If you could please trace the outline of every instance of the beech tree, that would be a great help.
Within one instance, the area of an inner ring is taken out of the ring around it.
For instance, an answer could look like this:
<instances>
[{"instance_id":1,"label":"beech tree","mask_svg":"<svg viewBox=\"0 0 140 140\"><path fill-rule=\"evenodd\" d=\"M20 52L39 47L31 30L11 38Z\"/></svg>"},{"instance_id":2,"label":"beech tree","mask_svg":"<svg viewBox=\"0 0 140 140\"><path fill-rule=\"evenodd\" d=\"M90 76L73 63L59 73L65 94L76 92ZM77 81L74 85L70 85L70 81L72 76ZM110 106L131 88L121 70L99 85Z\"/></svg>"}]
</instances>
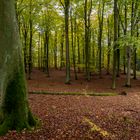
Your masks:
<instances>
[{"instance_id":1,"label":"beech tree","mask_svg":"<svg viewBox=\"0 0 140 140\"><path fill-rule=\"evenodd\" d=\"M33 36L33 27L32 14L32 0L30 0L30 4L29 8L30 6L29 10L30 8L29 13L29 22L30 34L29 32L30 36L29 47L29 61L28 59L29 70L28 79L31 80L32 64L32 50Z\"/></svg>"},{"instance_id":2,"label":"beech tree","mask_svg":"<svg viewBox=\"0 0 140 140\"><path fill-rule=\"evenodd\" d=\"M104 71L112 75L112 88L115 89L117 82L115 82L117 77L121 76L123 69L123 73L126 74L126 85L130 85L129 82L131 77L130 72L133 68L133 78L136 79L136 72L138 69L138 64L140 49L138 43L134 43L139 41L139 34L140 8L140 4L139 0L92 0L45 0L17 0L16 8L17 12L17 17L19 25L20 36L22 40L23 45L25 46L23 50L25 55L24 61L27 74L30 76L32 68L36 68L38 66L40 70L43 69L47 76L51 75L51 71L48 70L53 67L62 70L66 71L65 79L65 83L68 84L73 81L73 71L76 80L80 73L84 73L86 80L90 81L94 77L93 74L98 73L100 78L104 76ZM130 49L126 49L129 45Z\"/></svg>"},{"instance_id":3,"label":"beech tree","mask_svg":"<svg viewBox=\"0 0 140 140\"><path fill-rule=\"evenodd\" d=\"M112 89L115 89L116 87L116 51L117 45L116 40L117 42L118 36L117 38L118 32L117 33L118 29L118 13L117 8L118 0L114 0L114 39L113 54L113 68L112 83Z\"/></svg>"},{"instance_id":4,"label":"beech tree","mask_svg":"<svg viewBox=\"0 0 140 140\"><path fill-rule=\"evenodd\" d=\"M89 56L90 46L89 42L90 44L90 31L91 33L90 28L91 24L90 26L91 22L90 24L90 18L92 10L92 0L90 0L90 7L88 10L88 0L85 0L84 3L84 17L85 31L85 66L86 76L86 80L90 81L90 60L89 62L90 58Z\"/></svg>"},{"instance_id":5,"label":"beech tree","mask_svg":"<svg viewBox=\"0 0 140 140\"><path fill-rule=\"evenodd\" d=\"M26 87L25 76L23 61L22 54L22 48L20 42L19 32L16 19L15 4L15 0L11 0L7 1L3 0L0 0L0 53L0 57L1 55L0 64L1 66L0 71L0 75L1 79L0 86L1 101L0 106L0 135L4 134L9 130L15 130L19 131L25 128L29 128L36 125L37 122L31 112L29 107L27 93Z\"/></svg>"},{"instance_id":6,"label":"beech tree","mask_svg":"<svg viewBox=\"0 0 140 140\"><path fill-rule=\"evenodd\" d=\"M65 0L64 3L64 5L61 0L60 1L60 2L64 9L65 21L65 39L66 53L66 79L65 84L70 84L70 63L69 48L69 15L70 1L69 0Z\"/></svg>"},{"instance_id":7,"label":"beech tree","mask_svg":"<svg viewBox=\"0 0 140 140\"><path fill-rule=\"evenodd\" d=\"M104 20L103 22L104 17L102 16L104 16L104 12L105 2L103 1L99 1L98 14L99 27L98 36L98 41L99 55L99 77L102 78L102 36L103 34L102 35L103 29L103 24Z\"/></svg>"}]
</instances>

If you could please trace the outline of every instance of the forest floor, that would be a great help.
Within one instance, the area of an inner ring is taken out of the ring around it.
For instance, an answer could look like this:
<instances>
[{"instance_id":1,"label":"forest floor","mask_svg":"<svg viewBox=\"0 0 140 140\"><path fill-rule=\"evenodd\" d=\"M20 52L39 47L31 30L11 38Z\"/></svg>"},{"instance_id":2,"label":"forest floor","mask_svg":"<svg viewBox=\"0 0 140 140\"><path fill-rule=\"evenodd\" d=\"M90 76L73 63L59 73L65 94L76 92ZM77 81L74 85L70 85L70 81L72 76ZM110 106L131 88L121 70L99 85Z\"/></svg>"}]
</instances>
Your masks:
<instances>
[{"instance_id":1,"label":"forest floor","mask_svg":"<svg viewBox=\"0 0 140 140\"><path fill-rule=\"evenodd\" d=\"M88 82L84 79L84 75L81 73L78 74L78 80L74 80L73 72L72 75L71 84L69 85L64 84L65 80L65 71L56 70L58 71L52 69L50 72L50 77L46 77L46 75L38 70L33 70L32 76L32 80L28 80L28 88L30 92L34 91L38 92L39 91L60 92L78 92L83 93L84 96L72 95L57 95L35 94L29 94L29 101L33 112L37 117L41 119L41 127L30 132L25 130L18 134L14 131L8 133L6 136L0 137L0 140L64 140L140 140L140 79L134 80L132 78L132 87L128 88L124 87L125 81L125 75L121 75L121 77L117 79L117 89L112 91L111 87L111 75L104 74L101 80L98 75L93 74L90 82ZM113 96L88 96L84 93L89 92L104 93L111 92L115 92L119 93L124 91L128 94L125 96L121 95Z\"/></svg>"}]
</instances>

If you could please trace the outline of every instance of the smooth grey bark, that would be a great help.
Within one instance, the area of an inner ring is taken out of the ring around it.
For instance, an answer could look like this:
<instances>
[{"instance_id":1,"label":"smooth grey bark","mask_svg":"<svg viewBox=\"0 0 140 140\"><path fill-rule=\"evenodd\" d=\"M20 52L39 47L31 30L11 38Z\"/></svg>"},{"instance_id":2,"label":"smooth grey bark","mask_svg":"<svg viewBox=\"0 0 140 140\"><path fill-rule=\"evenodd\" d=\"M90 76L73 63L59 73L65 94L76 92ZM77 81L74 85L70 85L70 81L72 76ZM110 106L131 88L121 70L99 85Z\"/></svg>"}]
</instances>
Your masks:
<instances>
[{"instance_id":1,"label":"smooth grey bark","mask_svg":"<svg viewBox=\"0 0 140 140\"><path fill-rule=\"evenodd\" d=\"M57 69L57 31L55 31L54 42L54 68Z\"/></svg>"},{"instance_id":2,"label":"smooth grey bark","mask_svg":"<svg viewBox=\"0 0 140 140\"><path fill-rule=\"evenodd\" d=\"M27 50L27 46L28 32L28 27L24 21L23 26L23 30L22 31L24 39L24 50L23 48L24 54L24 60L25 72L27 73L28 72L27 63L28 63L27 58L28 55Z\"/></svg>"},{"instance_id":3,"label":"smooth grey bark","mask_svg":"<svg viewBox=\"0 0 140 140\"><path fill-rule=\"evenodd\" d=\"M1 76L0 89L1 98L0 107L0 135L4 134L10 130L14 130L12 129L19 131L25 128L29 128L36 125L36 122L30 111L28 103L27 91L26 87L25 76L23 61L22 54L22 49L20 41L19 33L17 25L16 15L15 8L15 1L13 0L0 0L0 53L0 57L1 55L0 63L1 67L0 68L0 78Z\"/></svg>"},{"instance_id":4,"label":"smooth grey bark","mask_svg":"<svg viewBox=\"0 0 140 140\"><path fill-rule=\"evenodd\" d=\"M45 61L44 66L44 70L48 78L50 76L49 69L49 33L46 29L45 33L44 44L44 63Z\"/></svg>"},{"instance_id":5,"label":"smooth grey bark","mask_svg":"<svg viewBox=\"0 0 140 140\"><path fill-rule=\"evenodd\" d=\"M116 50L117 46L118 32L118 13L117 8L118 0L114 0L114 39L113 54L113 68L112 83L112 89L115 89L116 87Z\"/></svg>"},{"instance_id":6,"label":"smooth grey bark","mask_svg":"<svg viewBox=\"0 0 140 140\"><path fill-rule=\"evenodd\" d=\"M127 87L131 87L131 49L129 45L127 48L127 69L126 82L125 86Z\"/></svg>"},{"instance_id":7,"label":"smooth grey bark","mask_svg":"<svg viewBox=\"0 0 140 140\"><path fill-rule=\"evenodd\" d=\"M134 74L133 79L137 79L136 76L136 67L137 55L137 50L138 49L134 48L133 57L133 76Z\"/></svg>"},{"instance_id":8,"label":"smooth grey bark","mask_svg":"<svg viewBox=\"0 0 140 140\"><path fill-rule=\"evenodd\" d=\"M77 51L78 59L78 63L80 66L81 61L80 52L80 39L78 34L77 37ZM78 68L78 72L80 72L80 67L79 65Z\"/></svg>"},{"instance_id":9,"label":"smooth grey bark","mask_svg":"<svg viewBox=\"0 0 140 140\"><path fill-rule=\"evenodd\" d=\"M69 47L69 11L70 1L69 0L65 0L64 2L65 4L64 8L65 18L65 36L66 50L66 77L65 84L70 84L70 62Z\"/></svg>"},{"instance_id":10,"label":"smooth grey bark","mask_svg":"<svg viewBox=\"0 0 140 140\"><path fill-rule=\"evenodd\" d=\"M71 39L72 53L73 64L74 70L75 80L79 79L77 77L76 64L76 63L75 56L76 58L75 54L76 40L76 18L74 19L75 21L73 24L72 10L72 9L71 7L70 15L71 27ZM75 35L75 36L74 37L74 35Z\"/></svg>"},{"instance_id":11,"label":"smooth grey bark","mask_svg":"<svg viewBox=\"0 0 140 140\"><path fill-rule=\"evenodd\" d=\"M107 74L110 74L110 63L111 49L111 33L110 24L109 17L107 21L108 29L108 47L107 60Z\"/></svg>"},{"instance_id":12,"label":"smooth grey bark","mask_svg":"<svg viewBox=\"0 0 140 140\"><path fill-rule=\"evenodd\" d=\"M127 35L127 4L125 4L125 21L124 21L124 36L126 36ZM126 52L124 48L123 64L124 64L124 74L126 74ZM124 47L125 48L125 47Z\"/></svg>"},{"instance_id":13,"label":"smooth grey bark","mask_svg":"<svg viewBox=\"0 0 140 140\"><path fill-rule=\"evenodd\" d=\"M120 77L120 49L118 44L118 47L116 51L117 55L117 73L116 71L117 75L115 76ZM118 39L120 36L120 21L118 19Z\"/></svg>"},{"instance_id":14,"label":"smooth grey bark","mask_svg":"<svg viewBox=\"0 0 140 140\"><path fill-rule=\"evenodd\" d=\"M41 48L40 50L41 46L41 37L39 32L38 37L38 69L42 68L41 67Z\"/></svg>"},{"instance_id":15,"label":"smooth grey bark","mask_svg":"<svg viewBox=\"0 0 140 140\"><path fill-rule=\"evenodd\" d=\"M29 48L29 57L28 64L29 68L28 73L28 79L30 80L31 79L32 65L32 43L33 33L32 29L33 31L33 27L32 14L32 0L30 0L30 4L29 17L29 21L30 35Z\"/></svg>"},{"instance_id":16,"label":"smooth grey bark","mask_svg":"<svg viewBox=\"0 0 140 140\"><path fill-rule=\"evenodd\" d=\"M124 22L122 19L122 15L121 17L120 12L118 8L119 22L123 30L124 36L128 35L127 34L127 19L128 21L127 13L128 9L127 4L127 0L125 0L124 11ZM123 56L123 74L126 74L126 45L124 45ZM119 32L120 32L119 28L118 31Z\"/></svg>"},{"instance_id":17,"label":"smooth grey bark","mask_svg":"<svg viewBox=\"0 0 140 140\"><path fill-rule=\"evenodd\" d=\"M61 61L60 59L60 70L65 66L64 61L64 33L62 33L61 38L61 44L60 42L61 46L60 55L61 53L60 57Z\"/></svg>"},{"instance_id":18,"label":"smooth grey bark","mask_svg":"<svg viewBox=\"0 0 140 140\"><path fill-rule=\"evenodd\" d=\"M99 55L99 77L102 78L102 39L103 25L104 17L103 19L104 13L105 2L103 0L103 4L101 8L101 2L99 3L98 12L98 16L99 26L98 37L98 41Z\"/></svg>"},{"instance_id":19,"label":"smooth grey bark","mask_svg":"<svg viewBox=\"0 0 140 140\"><path fill-rule=\"evenodd\" d=\"M132 0L132 4L131 17L131 36L133 37L134 36L138 37L137 34L137 26L138 22L137 21L137 16L136 15L140 16L137 14L138 12L138 10L140 14L140 12L138 9L139 5L140 7L140 2L139 4L138 0L134 0L136 1ZM133 76L134 74L133 79L136 79L136 67L137 53L137 49L135 47L137 46L134 46L133 57ZM139 16L138 19L140 20Z\"/></svg>"},{"instance_id":20,"label":"smooth grey bark","mask_svg":"<svg viewBox=\"0 0 140 140\"><path fill-rule=\"evenodd\" d=\"M119 77L120 77L120 51L119 47L116 51L117 55L117 71L116 74L117 72L116 76Z\"/></svg>"},{"instance_id":21,"label":"smooth grey bark","mask_svg":"<svg viewBox=\"0 0 140 140\"><path fill-rule=\"evenodd\" d=\"M131 50L130 46L127 46L127 71L126 84L127 87L131 87ZM132 0L131 7L131 36L135 35L134 34L134 16L135 18L134 13L135 15L134 10L134 3L135 5L134 0Z\"/></svg>"},{"instance_id":22,"label":"smooth grey bark","mask_svg":"<svg viewBox=\"0 0 140 140\"><path fill-rule=\"evenodd\" d=\"M88 11L88 5L87 0L85 0L84 5L84 15L85 29L85 45L84 43L85 47L85 68L86 74L85 72L86 76L86 80L89 81L90 81L91 77L90 76L90 52L89 54L90 50L90 18L92 10L92 0L90 0L90 7Z\"/></svg>"}]
</instances>

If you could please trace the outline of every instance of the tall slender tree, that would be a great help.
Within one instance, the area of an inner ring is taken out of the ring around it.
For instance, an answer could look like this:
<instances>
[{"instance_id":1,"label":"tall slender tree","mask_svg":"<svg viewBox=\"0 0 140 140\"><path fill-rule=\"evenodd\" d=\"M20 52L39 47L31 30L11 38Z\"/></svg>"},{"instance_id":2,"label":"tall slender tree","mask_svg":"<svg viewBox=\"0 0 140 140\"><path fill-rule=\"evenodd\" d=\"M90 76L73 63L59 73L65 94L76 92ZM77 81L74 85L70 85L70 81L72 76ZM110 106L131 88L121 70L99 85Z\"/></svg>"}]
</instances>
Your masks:
<instances>
[{"instance_id":1,"label":"tall slender tree","mask_svg":"<svg viewBox=\"0 0 140 140\"><path fill-rule=\"evenodd\" d=\"M60 57L61 57L60 60L60 71L64 66L64 32L62 30L61 36L61 40L60 44L61 44Z\"/></svg>"},{"instance_id":2,"label":"tall slender tree","mask_svg":"<svg viewBox=\"0 0 140 140\"><path fill-rule=\"evenodd\" d=\"M101 79L102 75L102 36L103 32L102 34L103 30L103 26L104 16L103 18L104 14L105 1L104 0L100 1L102 0L99 1L98 14L99 27L98 36L98 41L99 55L99 76Z\"/></svg>"},{"instance_id":3,"label":"tall slender tree","mask_svg":"<svg viewBox=\"0 0 140 140\"><path fill-rule=\"evenodd\" d=\"M29 81L31 79L32 65L32 45L33 31L33 27L32 14L32 0L30 0L30 4L29 17L29 24L30 32L30 36L29 49L29 57L28 62L29 70L28 73L29 71L28 76Z\"/></svg>"},{"instance_id":4,"label":"tall slender tree","mask_svg":"<svg viewBox=\"0 0 140 140\"><path fill-rule=\"evenodd\" d=\"M112 83L112 89L115 89L116 87L116 51L117 45L118 31L118 9L117 8L118 0L114 0L114 39L113 54L113 68Z\"/></svg>"},{"instance_id":5,"label":"tall slender tree","mask_svg":"<svg viewBox=\"0 0 140 140\"><path fill-rule=\"evenodd\" d=\"M54 40L54 68L57 69L57 50L58 52L57 46L57 42L58 44L57 40L58 36L57 35L57 31L55 31Z\"/></svg>"},{"instance_id":6,"label":"tall slender tree","mask_svg":"<svg viewBox=\"0 0 140 140\"><path fill-rule=\"evenodd\" d=\"M85 0L84 7L84 15L85 29L85 66L86 76L86 80L90 81L90 56L89 58L90 54L89 56L90 48L90 27L91 23L90 22L90 18L92 10L92 0L90 0L90 6L88 9L88 0Z\"/></svg>"},{"instance_id":7,"label":"tall slender tree","mask_svg":"<svg viewBox=\"0 0 140 140\"><path fill-rule=\"evenodd\" d=\"M77 76L76 67L75 52L75 50L76 44L75 46L76 42L76 18L74 22L73 21L73 17L72 13L73 15L72 11L72 7L71 6L70 14L71 28L71 40L72 52L73 58L72 56L73 62L74 72L75 76L75 80L77 80ZM75 36L74 37L74 35L75 35Z\"/></svg>"},{"instance_id":8,"label":"tall slender tree","mask_svg":"<svg viewBox=\"0 0 140 140\"><path fill-rule=\"evenodd\" d=\"M70 58L69 54L70 56L69 51L69 10L70 4L69 0L65 0L65 11L64 9L65 13L65 35L66 49L66 79L65 83L68 84L70 84Z\"/></svg>"},{"instance_id":9,"label":"tall slender tree","mask_svg":"<svg viewBox=\"0 0 140 140\"><path fill-rule=\"evenodd\" d=\"M70 84L70 61L69 46L69 16L70 2L69 0L64 0L64 4L61 0L59 0L64 9L65 21L65 38L66 52L66 77L65 84Z\"/></svg>"},{"instance_id":10,"label":"tall slender tree","mask_svg":"<svg viewBox=\"0 0 140 140\"><path fill-rule=\"evenodd\" d=\"M44 66L44 70L48 78L50 76L49 71L49 31L46 29L44 37L44 59L45 63Z\"/></svg>"},{"instance_id":11,"label":"tall slender tree","mask_svg":"<svg viewBox=\"0 0 140 140\"><path fill-rule=\"evenodd\" d=\"M109 16L107 20L108 32L108 49L107 53L108 51L107 56L107 74L110 74L110 63L111 49L111 32L110 25L110 21Z\"/></svg>"}]
</instances>

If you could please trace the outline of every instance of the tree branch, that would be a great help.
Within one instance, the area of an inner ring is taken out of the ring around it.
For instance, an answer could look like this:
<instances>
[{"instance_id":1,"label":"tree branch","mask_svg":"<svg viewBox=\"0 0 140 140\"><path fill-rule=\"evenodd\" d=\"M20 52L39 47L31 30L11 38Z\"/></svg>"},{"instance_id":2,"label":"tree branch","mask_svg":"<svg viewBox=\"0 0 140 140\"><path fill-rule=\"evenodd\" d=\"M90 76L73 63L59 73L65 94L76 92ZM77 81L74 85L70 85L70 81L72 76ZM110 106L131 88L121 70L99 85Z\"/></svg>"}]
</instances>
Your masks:
<instances>
[{"instance_id":1,"label":"tree branch","mask_svg":"<svg viewBox=\"0 0 140 140\"><path fill-rule=\"evenodd\" d=\"M59 0L60 3L65 10L65 7L61 0Z\"/></svg>"}]
</instances>

